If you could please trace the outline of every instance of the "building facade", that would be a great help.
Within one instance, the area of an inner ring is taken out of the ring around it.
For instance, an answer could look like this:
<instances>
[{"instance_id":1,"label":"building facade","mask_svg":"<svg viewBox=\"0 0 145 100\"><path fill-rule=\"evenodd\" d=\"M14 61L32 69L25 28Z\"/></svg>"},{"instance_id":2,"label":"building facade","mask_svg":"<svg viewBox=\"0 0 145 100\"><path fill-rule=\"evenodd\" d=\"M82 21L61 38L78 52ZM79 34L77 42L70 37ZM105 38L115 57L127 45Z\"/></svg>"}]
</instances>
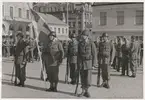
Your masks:
<instances>
[{"instance_id":1,"label":"building facade","mask_svg":"<svg viewBox=\"0 0 145 100\"><path fill-rule=\"evenodd\" d=\"M91 5L93 4L89 3L36 3L34 6L34 10L40 12L54 15L55 16L69 25L69 34L75 33L78 34L82 32L82 30L83 30L87 28L91 29L92 27L92 9Z\"/></svg>"},{"instance_id":2,"label":"building facade","mask_svg":"<svg viewBox=\"0 0 145 100\"><path fill-rule=\"evenodd\" d=\"M55 31L58 39L63 41L64 40L69 40L68 36L69 32L69 26L67 24L60 20L56 17L50 14L37 13L46 21L46 22L49 27L51 31Z\"/></svg>"},{"instance_id":3,"label":"building facade","mask_svg":"<svg viewBox=\"0 0 145 100\"><path fill-rule=\"evenodd\" d=\"M2 25L3 31L3 35L15 35L15 33L19 30L25 33L27 29L27 27L31 22L31 18L29 8L27 3L23 2L24 3L20 2L3 2L3 10L2 8L3 12L2 10L3 14L2 12L3 20ZM29 4L30 8L32 8L32 4L30 2Z\"/></svg>"},{"instance_id":4,"label":"building facade","mask_svg":"<svg viewBox=\"0 0 145 100\"><path fill-rule=\"evenodd\" d=\"M130 38L131 35L135 35L137 39L143 39L143 3L96 3L92 6L93 8L93 22L92 20L93 24L93 29L92 27L93 34L92 36L94 40L95 40L97 36L100 36L103 32L107 32L112 39L115 36L127 36L125 37Z\"/></svg>"}]
</instances>

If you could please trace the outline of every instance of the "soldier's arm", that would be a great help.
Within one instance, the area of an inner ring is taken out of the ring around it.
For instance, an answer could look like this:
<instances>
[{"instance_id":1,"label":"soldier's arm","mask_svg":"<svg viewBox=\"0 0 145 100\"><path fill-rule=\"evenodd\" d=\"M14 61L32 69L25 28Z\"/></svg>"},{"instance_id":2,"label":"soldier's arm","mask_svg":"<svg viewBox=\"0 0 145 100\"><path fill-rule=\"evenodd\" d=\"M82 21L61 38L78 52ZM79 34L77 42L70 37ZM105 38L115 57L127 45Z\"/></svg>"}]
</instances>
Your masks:
<instances>
[{"instance_id":1,"label":"soldier's arm","mask_svg":"<svg viewBox=\"0 0 145 100\"><path fill-rule=\"evenodd\" d=\"M115 56L115 49L113 44L111 42L111 46L110 59L111 64L112 63Z\"/></svg>"},{"instance_id":2,"label":"soldier's arm","mask_svg":"<svg viewBox=\"0 0 145 100\"><path fill-rule=\"evenodd\" d=\"M95 44L92 42L92 65L95 66L97 65L97 53Z\"/></svg>"},{"instance_id":3,"label":"soldier's arm","mask_svg":"<svg viewBox=\"0 0 145 100\"><path fill-rule=\"evenodd\" d=\"M64 56L64 51L61 43L59 41L59 45L58 45L60 53L60 60L63 60Z\"/></svg>"}]
</instances>

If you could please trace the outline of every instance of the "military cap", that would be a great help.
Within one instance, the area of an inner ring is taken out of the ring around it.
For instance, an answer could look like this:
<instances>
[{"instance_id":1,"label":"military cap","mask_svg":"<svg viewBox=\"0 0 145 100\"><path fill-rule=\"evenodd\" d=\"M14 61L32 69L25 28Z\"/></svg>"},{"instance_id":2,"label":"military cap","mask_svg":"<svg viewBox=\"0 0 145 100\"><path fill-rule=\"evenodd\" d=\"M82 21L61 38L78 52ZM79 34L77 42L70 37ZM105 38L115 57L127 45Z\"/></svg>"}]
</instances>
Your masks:
<instances>
[{"instance_id":1,"label":"military cap","mask_svg":"<svg viewBox=\"0 0 145 100\"><path fill-rule=\"evenodd\" d=\"M83 30L82 34L81 35L89 36L89 31L87 30Z\"/></svg>"},{"instance_id":2,"label":"military cap","mask_svg":"<svg viewBox=\"0 0 145 100\"><path fill-rule=\"evenodd\" d=\"M24 36L22 32L20 31L19 30L16 36L24 37L22 36Z\"/></svg>"},{"instance_id":3,"label":"military cap","mask_svg":"<svg viewBox=\"0 0 145 100\"><path fill-rule=\"evenodd\" d=\"M48 34L48 38L49 36L53 36L56 37L56 32L55 31L51 31L49 35Z\"/></svg>"},{"instance_id":4,"label":"military cap","mask_svg":"<svg viewBox=\"0 0 145 100\"><path fill-rule=\"evenodd\" d=\"M108 37L108 34L107 33L103 33L102 36L103 37Z\"/></svg>"}]
</instances>

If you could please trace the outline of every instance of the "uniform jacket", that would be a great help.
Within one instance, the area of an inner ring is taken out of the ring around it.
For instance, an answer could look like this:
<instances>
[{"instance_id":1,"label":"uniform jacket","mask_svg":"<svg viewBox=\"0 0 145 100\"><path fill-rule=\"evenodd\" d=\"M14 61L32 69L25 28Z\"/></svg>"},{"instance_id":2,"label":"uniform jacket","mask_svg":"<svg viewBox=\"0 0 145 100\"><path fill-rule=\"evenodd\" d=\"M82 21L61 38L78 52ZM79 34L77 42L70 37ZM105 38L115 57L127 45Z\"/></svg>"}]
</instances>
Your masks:
<instances>
[{"instance_id":1,"label":"uniform jacket","mask_svg":"<svg viewBox=\"0 0 145 100\"><path fill-rule=\"evenodd\" d=\"M42 53L42 57L44 58L45 57L46 58L48 62L47 61L47 66L57 66L60 62L61 64L64 56L64 51L62 45L60 41L56 39L52 40L54 41L49 41L48 46L45 48L43 48Z\"/></svg>"},{"instance_id":2,"label":"uniform jacket","mask_svg":"<svg viewBox=\"0 0 145 100\"><path fill-rule=\"evenodd\" d=\"M137 59L138 57L139 46L137 42L135 41L136 42L131 42L130 47L130 58L133 59Z\"/></svg>"},{"instance_id":3,"label":"uniform jacket","mask_svg":"<svg viewBox=\"0 0 145 100\"><path fill-rule=\"evenodd\" d=\"M77 63L77 59L78 49L78 41L76 39L73 41L69 42L68 48L67 59L69 63Z\"/></svg>"},{"instance_id":4,"label":"uniform jacket","mask_svg":"<svg viewBox=\"0 0 145 100\"><path fill-rule=\"evenodd\" d=\"M122 57L122 53L121 49L122 45L121 44L117 44L116 47L116 56L118 57Z\"/></svg>"},{"instance_id":5,"label":"uniform jacket","mask_svg":"<svg viewBox=\"0 0 145 100\"><path fill-rule=\"evenodd\" d=\"M78 45L78 62L77 62L79 67L84 70L87 70L92 69L92 66L96 66L97 65L96 61L97 63L97 55L96 48L94 42L93 42L90 40L88 40L88 42L81 41Z\"/></svg>"},{"instance_id":6,"label":"uniform jacket","mask_svg":"<svg viewBox=\"0 0 145 100\"><path fill-rule=\"evenodd\" d=\"M16 60L19 59L19 56L23 56L23 61L26 61L26 56L25 58L26 52L26 46L29 45L29 41L22 39L20 39L17 43L15 51L15 58Z\"/></svg>"},{"instance_id":7,"label":"uniform jacket","mask_svg":"<svg viewBox=\"0 0 145 100\"><path fill-rule=\"evenodd\" d=\"M99 54L100 64L109 64L109 62L113 62L114 56L115 55L114 48L113 44L109 42L101 42L99 46Z\"/></svg>"},{"instance_id":8,"label":"uniform jacket","mask_svg":"<svg viewBox=\"0 0 145 100\"><path fill-rule=\"evenodd\" d=\"M125 44L123 44L121 48L122 53L122 57L129 57L129 46Z\"/></svg>"}]
</instances>

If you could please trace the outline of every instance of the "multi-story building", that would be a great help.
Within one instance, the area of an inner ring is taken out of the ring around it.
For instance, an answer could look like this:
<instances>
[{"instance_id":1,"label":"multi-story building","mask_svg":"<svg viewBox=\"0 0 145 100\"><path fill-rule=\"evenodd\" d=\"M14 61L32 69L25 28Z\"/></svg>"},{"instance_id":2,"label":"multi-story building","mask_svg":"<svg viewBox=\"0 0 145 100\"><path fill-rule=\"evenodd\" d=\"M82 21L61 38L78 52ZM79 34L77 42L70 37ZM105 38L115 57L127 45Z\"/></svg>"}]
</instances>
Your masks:
<instances>
[{"instance_id":1,"label":"multi-story building","mask_svg":"<svg viewBox=\"0 0 145 100\"><path fill-rule=\"evenodd\" d=\"M26 27L29 26L27 25L31 23L31 18L30 14L29 7L32 8L32 4L30 3L29 2L29 6L28 8L28 4L23 2L24 3L20 2L3 2L3 10L2 8L3 12L2 14L3 18L2 26L3 28L3 34L12 34L16 33L16 31L20 30L24 32L26 32ZM13 33L10 31L13 30Z\"/></svg>"},{"instance_id":2,"label":"multi-story building","mask_svg":"<svg viewBox=\"0 0 145 100\"><path fill-rule=\"evenodd\" d=\"M81 33L83 29L90 28L88 29L92 28L92 9L91 5L93 4L89 3L36 3L34 6L34 10L40 12L54 15L55 16L61 20L65 22L69 25L69 34L74 33L79 34L77 33Z\"/></svg>"},{"instance_id":3,"label":"multi-story building","mask_svg":"<svg viewBox=\"0 0 145 100\"><path fill-rule=\"evenodd\" d=\"M137 39L142 39L143 33L143 3L96 3L92 6L93 8L93 20L92 18L93 25L92 32L93 30L93 34L92 36L94 40L96 37L101 35L101 33L106 32L110 35L109 36L113 38L115 36L127 36L125 37L130 38L131 35L135 35Z\"/></svg>"},{"instance_id":4,"label":"multi-story building","mask_svg":"<svg viewBox=\"0 0 145 100\"><path fill-rule=\"evenodd\" d=\"M38 13L46 22L49 27L51 31L55 31L58 39L63 41L64 40L68 40L69 38L68 39L69 30L69 26L65 23L54 16L50 14L48 14Z\"/></svg>"}]
</instances>

